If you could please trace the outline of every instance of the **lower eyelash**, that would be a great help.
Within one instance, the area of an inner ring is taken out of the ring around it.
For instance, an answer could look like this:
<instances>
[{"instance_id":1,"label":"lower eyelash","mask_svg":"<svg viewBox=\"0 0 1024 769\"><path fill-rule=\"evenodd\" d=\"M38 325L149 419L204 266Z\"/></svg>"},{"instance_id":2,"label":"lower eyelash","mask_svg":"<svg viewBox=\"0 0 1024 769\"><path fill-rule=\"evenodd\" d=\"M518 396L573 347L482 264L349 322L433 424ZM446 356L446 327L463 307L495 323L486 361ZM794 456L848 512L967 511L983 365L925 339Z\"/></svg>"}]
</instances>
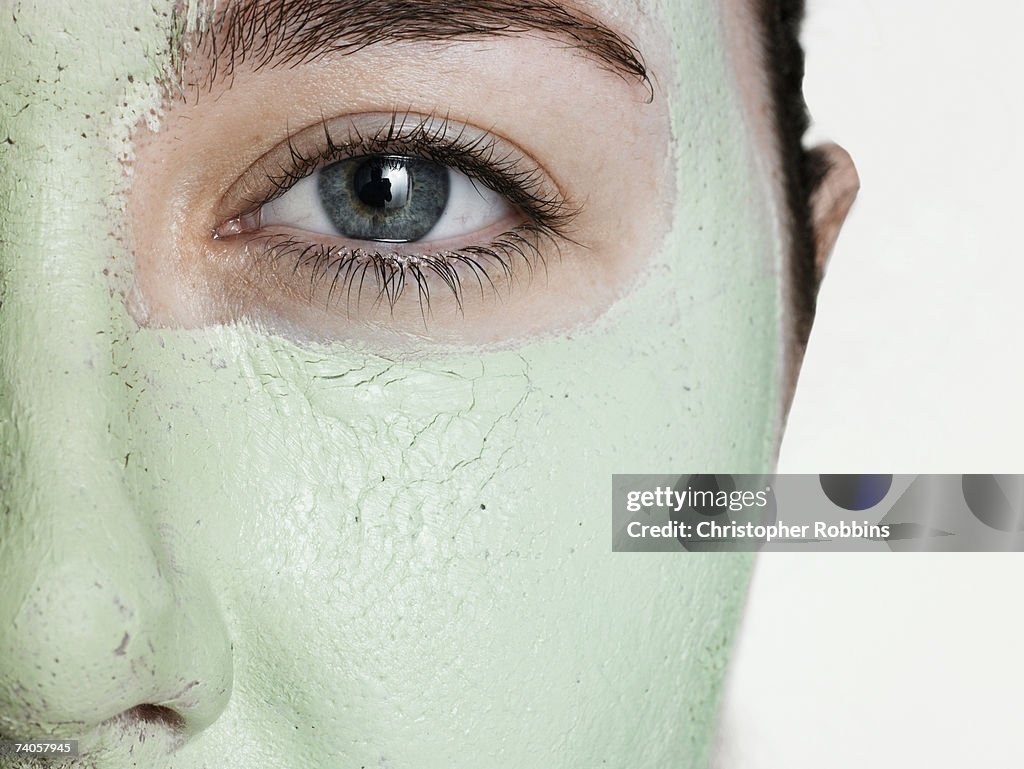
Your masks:
<instances>
[{"instance_id":1,"label":"lower eyelash","mask_svg":"<svg viewBox=\"0 0 1024 769\"><path fill-rule=\"evenodd\" d=\"M482 299L490 292L495 298L500 297L500 285L505 284L509 290L521 273L512 266L519 260L526 268L527 279L532 280L537 268L547 269L547 260L541 245L544 240L550 243L556 256L560 257L559 238L555 233L531 223L525 223L498 236L486 246L473 246L430 254L402 254L377 250L304 242L291 235L278 233L250 239L250 244L260 243L256 259L274 262L291 261L293 274L307 273L310 283L310 302L327 283L326 306L345 297L346 308L358 307L365 291L374 290L373 307L387 302L392 312L404 293L413 287L416 291L424 324L430 311L432 286L438 285L451 293L461 315L467 286L471 290L479 289Z\"/></svg>"}]
</instances>

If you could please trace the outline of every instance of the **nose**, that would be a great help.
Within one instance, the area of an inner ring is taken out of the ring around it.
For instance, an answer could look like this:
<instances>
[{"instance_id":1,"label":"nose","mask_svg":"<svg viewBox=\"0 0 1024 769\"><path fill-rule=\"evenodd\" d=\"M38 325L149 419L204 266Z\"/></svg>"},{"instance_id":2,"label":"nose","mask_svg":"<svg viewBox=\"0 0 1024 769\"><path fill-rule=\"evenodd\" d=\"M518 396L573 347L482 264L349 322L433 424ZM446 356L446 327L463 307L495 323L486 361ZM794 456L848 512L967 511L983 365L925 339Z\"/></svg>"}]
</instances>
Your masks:
<instances>
[{"instance_id":1,"label":"nose","mask_svg":"<svg viewBox=\"0 0 1024 769\"><path fill-rule=\"evenodd\" d=\"M124 351L134 328L109 277L130 268L130 253L120 236L123 207L116 201L122 173L111 139L119 105L118 86L131 71L113 74L93 33L74 34L75 15L47 4L34 27L31 2L27 12L0 21L5 74L0 89L0 738L57 737L90 741L113 719L127 716L180 732L185 740L214 722L227 703L232 681L231 645L220 610L202 575L183 571L174 555L181 539L139 502L146 473L130 465L135 437L129 416L143 376ZM140 51L136 72L145 71L146 58Z\"/></svg>"}]
</instances>

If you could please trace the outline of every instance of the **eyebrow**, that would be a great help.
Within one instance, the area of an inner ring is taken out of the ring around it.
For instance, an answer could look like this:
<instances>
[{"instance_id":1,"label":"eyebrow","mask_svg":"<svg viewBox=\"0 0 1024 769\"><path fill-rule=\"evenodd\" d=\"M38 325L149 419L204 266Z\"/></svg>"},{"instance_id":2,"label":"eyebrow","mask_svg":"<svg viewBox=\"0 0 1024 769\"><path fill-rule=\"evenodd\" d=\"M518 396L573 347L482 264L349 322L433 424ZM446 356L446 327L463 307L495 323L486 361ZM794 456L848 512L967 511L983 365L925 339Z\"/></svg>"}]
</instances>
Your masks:
<instances>
[{"instance_id":1,"label":"eyebrow","mask_svg":"<svg viewBox=\"0 0 1024 769\"><path fill-rule=\"evenodd\" d=\"M216 3L206 17L187 25L180 11L176 13L177 44L173 47L180 65L198 54L205 69L206 86L231 78L243 64L253 69L302 66L331 55L349 55L378 44L407 41L440 42L535 34L556 40L596 61L603 68L645 86L651 99L653 90L642 54L632 42L584 12L568 8L552 0L465 0L451 3L434 0L231 0L219 10Z\"/></svg>"}]
</instances>

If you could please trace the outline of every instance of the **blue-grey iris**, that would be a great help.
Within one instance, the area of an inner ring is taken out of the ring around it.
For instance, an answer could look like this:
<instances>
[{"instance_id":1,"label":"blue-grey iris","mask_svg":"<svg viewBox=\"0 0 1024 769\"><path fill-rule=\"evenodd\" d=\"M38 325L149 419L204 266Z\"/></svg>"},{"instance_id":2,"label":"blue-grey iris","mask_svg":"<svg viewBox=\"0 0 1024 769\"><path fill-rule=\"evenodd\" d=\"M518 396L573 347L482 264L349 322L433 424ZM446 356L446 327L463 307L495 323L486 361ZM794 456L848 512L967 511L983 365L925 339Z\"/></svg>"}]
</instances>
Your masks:
<instances>
[{"instance_id":1,"label":"blue-grey iris","mask_svg":"<svg viewBox=\"0 0 1024 769\"><path fill-rule=\"evenodd\" d=\"M425 237L435 226L443 214L448 203L450 186L449 171L446 167L415 157L389 156L365 156L340 161L325 167L319 172L318 189L321 203L328 217L341 235L352 239L391 242L411 242Z\"/></svg>"}]
</instances>

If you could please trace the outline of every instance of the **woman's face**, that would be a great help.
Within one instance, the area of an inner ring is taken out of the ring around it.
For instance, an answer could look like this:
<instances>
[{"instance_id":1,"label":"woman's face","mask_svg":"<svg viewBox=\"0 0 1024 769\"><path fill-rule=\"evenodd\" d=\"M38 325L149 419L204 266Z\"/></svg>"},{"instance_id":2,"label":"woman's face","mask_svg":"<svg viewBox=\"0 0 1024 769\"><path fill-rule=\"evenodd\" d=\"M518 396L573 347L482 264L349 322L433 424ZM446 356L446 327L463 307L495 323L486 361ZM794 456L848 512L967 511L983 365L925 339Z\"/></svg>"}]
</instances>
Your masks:
<instances>
[{"instance_id":1,"label":"woman's face","mask_svg":"<svg viewBox=\"0 0 1024 769\"><path fill-rule=\"evenodd\" d=\"M156 0L95 0L87 5L0 0L0 736L79 738L94 767L496 767L699 766L706 758L723 667L750 569L747 557L610 553L611 474L770 469L781 415L784 239L748 21L735 7L712 0L574 2L565 16L541 4L508 16L514 0L465 3L461 11L426 1L398 4L290 1L282 26L271 2L241 4L234 25L209 26L209 8ZM647 61L651 93L611 34L630 37Z\"/></svg>"}]
</instances>

